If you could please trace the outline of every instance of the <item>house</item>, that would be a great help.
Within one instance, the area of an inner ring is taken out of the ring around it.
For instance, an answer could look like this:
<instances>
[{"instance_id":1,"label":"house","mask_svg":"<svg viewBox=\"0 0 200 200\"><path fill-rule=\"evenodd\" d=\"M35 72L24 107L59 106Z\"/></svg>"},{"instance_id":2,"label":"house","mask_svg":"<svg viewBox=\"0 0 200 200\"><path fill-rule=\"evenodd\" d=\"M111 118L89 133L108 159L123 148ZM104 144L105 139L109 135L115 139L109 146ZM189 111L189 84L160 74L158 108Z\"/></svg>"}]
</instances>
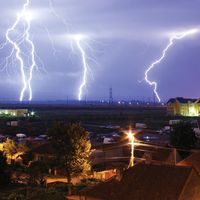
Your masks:
<instances>
[{"instance_id":1,"label":"house","mask_svg":"<svg viewBox=\"0 0 200 200\"><path fill-rule=\"evenodd\" d=\"M179 97L175 98L171 98L167 103L167 113L168 115L177 116L190 116L188 117L196 116L200 116L200 98L198 99L191 99Z\"/></svg>"},{"instance_id":2,"label":"house","mask_svg":"<svg viewBox=\"0 0 200 200\"><path fill-rule=\"evenodd\" d=\"M113 179L104 183L102 183L84 191L82 191L81 195L82 199L93 200L118 200L123 199L130 200L134 199L135 200L190 200L188 199L196 200L200 200L200 177L196 171L192 167L178 166L167 165L145 164L138 164L133 167L125 171L120 182Z\"/></svg>"},{"instance_id":3,"label":"house","mask_svg":"<svg viewBox=\"0 0 200 200\"><path fill-rule=\"evenodd\" d=\"M198 152L196 152L192 154L183 160L177 163L178 166L189 166L193 167L200 175L200 151Z\"/></svg>"},{"instance_id":4,"label":"house","mask_svg":"<svg viewBox=\"0 0 200 200\"><path fill-rule=\"evenodd\" d=\"M128 143L124 142L118 142L120 143L102 145L93 150L91 156L91 163L94 170L107 169L113 168L117 169L119 167L127 167L130 161L131 147ZM156 146L148 144L142 143L144 144L139 144L135 146L134 151L135 163L144 163L165 164L174 165L181 160L181 156L179 154L176 150L171 148L167 148L163 146Z\"/></svg>"}]
</instances>

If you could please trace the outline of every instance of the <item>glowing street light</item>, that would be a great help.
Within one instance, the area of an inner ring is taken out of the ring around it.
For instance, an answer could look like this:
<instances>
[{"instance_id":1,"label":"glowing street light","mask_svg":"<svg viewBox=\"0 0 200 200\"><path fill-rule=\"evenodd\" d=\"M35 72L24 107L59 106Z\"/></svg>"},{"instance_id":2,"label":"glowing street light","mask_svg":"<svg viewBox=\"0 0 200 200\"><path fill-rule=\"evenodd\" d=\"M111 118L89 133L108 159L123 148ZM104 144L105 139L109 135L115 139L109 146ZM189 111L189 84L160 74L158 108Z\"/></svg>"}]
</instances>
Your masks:
<instances>
[{"instance_id":1,"label":"glowing street light","mask_svg":"<svg viewBox=\"0 0 200 200\"><path fill-rule=\"evenodd\" d=\"M127 131L127 136L130 142L131 146L131 155L130 160L129 167L133 167L134 165L134 150L135 140L135 136L133 132L132 133L131 128L128 133Z\"/></svg>"}]
</instances>

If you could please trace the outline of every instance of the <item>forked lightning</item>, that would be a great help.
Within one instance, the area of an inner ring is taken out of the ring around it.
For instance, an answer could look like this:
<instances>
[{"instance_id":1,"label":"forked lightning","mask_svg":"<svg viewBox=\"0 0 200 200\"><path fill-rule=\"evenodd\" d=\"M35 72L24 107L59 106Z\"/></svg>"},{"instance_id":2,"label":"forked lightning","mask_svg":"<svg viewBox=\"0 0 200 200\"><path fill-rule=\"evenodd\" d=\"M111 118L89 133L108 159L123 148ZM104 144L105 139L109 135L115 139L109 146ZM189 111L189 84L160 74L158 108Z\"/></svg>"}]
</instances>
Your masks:
<instances>
[{"instance_id":1,"label":"forked lightning","mask_svg":"<svg viewBox=\"0 0 200 200\"><path fill-rule=\"evenodd\" d=\"M184 32L176 33L172 36L170 37L169 42L165 49L163 50L162 55L161 57L151 64L147 70L145 72L145 81L151 86L153 86L154 90L154 94L155 94L158 101L159 101L160 103L161 99L158 93L157 88L157 83L158 82L149 80L148 75L148 74L157 64L161 63L161 62L165 57L167 52L170 48L171 47L173 46L175 41L178 40L180 40L190 35L192 35L198 32L200 30L196 29L192 29Z\"/></svg>"},{"instance_id":2,"label":"forked lightning","mask_svg":"<svg viewBox=\"0 0 200 200\"><path fill-rule=\"evenodd\" d=\"M6 63L4 67L4 68L8 67L8 59L15 55L16 61L18 60L20 68L22 82L23 86L21 90L19 100L23 101L25 97L24 96L27 89L29 93L28 100L31 101L32 99L32 90L31 83L33 75L33 72L36 65L35 58L35 48L34 44L30 38L31 18L31 14L28 10L28 8L30 4L30 0L26 0L21 11L17 15L16 21L14 23L6 32L6 41L1 47L1 49L5 47L9 42L12 46L11 54L7 57L6 58ZM24 55L28 57L28 61L26 62L23 57L24 52L21 46L22 43L26 44L27 49ZM19 29L20 24L23 24L23 26L25 28ZM18 32L18 37L14 37L15 33ZM30 63L28 62L30 59Z\"/></svg>"}]
</instances>

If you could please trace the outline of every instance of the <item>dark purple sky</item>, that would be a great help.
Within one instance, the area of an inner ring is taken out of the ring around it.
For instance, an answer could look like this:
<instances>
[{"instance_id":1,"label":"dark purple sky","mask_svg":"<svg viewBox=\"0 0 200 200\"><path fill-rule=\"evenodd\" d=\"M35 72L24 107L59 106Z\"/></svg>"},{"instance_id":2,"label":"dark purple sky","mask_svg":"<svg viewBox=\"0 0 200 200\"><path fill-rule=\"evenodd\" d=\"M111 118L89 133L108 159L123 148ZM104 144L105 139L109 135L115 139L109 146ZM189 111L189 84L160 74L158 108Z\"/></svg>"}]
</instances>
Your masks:
<instances>
[{"instance_id":1,"label":"dark purple sky","mask_svg":"<svg viewBox=\"0 0 200 200\"><path fill-rule=\"evenodd\" d=\"M33 93L33 100L77 99L77 95L83 71L80 54L74 42L72 45L66 35L71 34L80 34L88 35L83 46L88 56L96 60L89 60L91 72L88 76L87 90L84 94L89 99L108 99L108 89L112 85L114 99L133 99L152 98L153 94L153 89L143 81L142 83L138 82L144 78L144 71L153 61L161 56L162 51L166 46L171 32L182 31L194 28L200 28L200 0L84 0L53 0L56 12L65 19L67 23L67 28L63 25L62 21L51 12L50 12L48 0L32 0L30 7L35 14L35 18L32 22L31 31L31 37L34 42L37 54L43 61L45 70L42 68L41 63L37 60L40 71L35 71L32 83ZM149 79L158 81L158 90L162 100L166 100L171 97L177 96L192 97L200 97L199 83L200 69L200 33L181 40L177 41L167 54L166 59L149 73ZM20 72L19 67L9 65L9 76L6 71L0 72L0 99L17 100L21 89ZM0 0L0 41L4 42L6 29L12 25L25 0ZM52 46L44 27L48 29L55 47L57 51L56 56L53 55ZM0 54L2 60L10 51L10 46L7 46Z\"/></svg>"}]
</instances>

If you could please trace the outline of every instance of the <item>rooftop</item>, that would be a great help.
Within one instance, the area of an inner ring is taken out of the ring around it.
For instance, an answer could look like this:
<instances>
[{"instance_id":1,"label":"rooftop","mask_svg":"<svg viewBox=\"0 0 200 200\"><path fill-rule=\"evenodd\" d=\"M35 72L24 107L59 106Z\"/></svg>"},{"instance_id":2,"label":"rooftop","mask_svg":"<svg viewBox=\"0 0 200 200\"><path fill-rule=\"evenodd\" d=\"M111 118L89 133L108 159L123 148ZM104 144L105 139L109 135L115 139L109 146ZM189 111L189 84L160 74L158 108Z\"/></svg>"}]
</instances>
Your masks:
<instances>
[{"instance_id":1,"label":"rooftop","mask_svg":"<svg viewBox=\"0 0 200 200\"><path fill-rule=\"evenodd\" d=\"M169 99L167 103L173 103L177 101L181 103L186 103L191 102L195 103L194 102L200 101L200 99L185 98L181 97L175 97L177 98L173 98Z\"/></svg>"},{"instance_id":2,"label":"rooftop","mask_svg":"<svg viewBox=\"0 0 200 200\"><path fill-rule=\"evenodd\" d=\"M93 197L99 199L119 200L120 199L133 200L131 199L138 200L169 200L173 199L174 200L179 199L191 174L193 170L192 167L164 165L139 164L125 171L121 180L121 181L117 182L116 180L112 180L102 184L95 186L89 190L85 191L85 196Z\"/></svg>"},{"instance_id":3,"label":"rooftop","mask_svg":"<svg viewBox=\"0 0 200 200\"><path fill-rule=\"evenodd\" d=\"M200 175L200 152L196 152L194 153L186 158L186 159L183 160L176 165L180 166L189 166L193 167Z\"/></svg>"}]
</instances>

